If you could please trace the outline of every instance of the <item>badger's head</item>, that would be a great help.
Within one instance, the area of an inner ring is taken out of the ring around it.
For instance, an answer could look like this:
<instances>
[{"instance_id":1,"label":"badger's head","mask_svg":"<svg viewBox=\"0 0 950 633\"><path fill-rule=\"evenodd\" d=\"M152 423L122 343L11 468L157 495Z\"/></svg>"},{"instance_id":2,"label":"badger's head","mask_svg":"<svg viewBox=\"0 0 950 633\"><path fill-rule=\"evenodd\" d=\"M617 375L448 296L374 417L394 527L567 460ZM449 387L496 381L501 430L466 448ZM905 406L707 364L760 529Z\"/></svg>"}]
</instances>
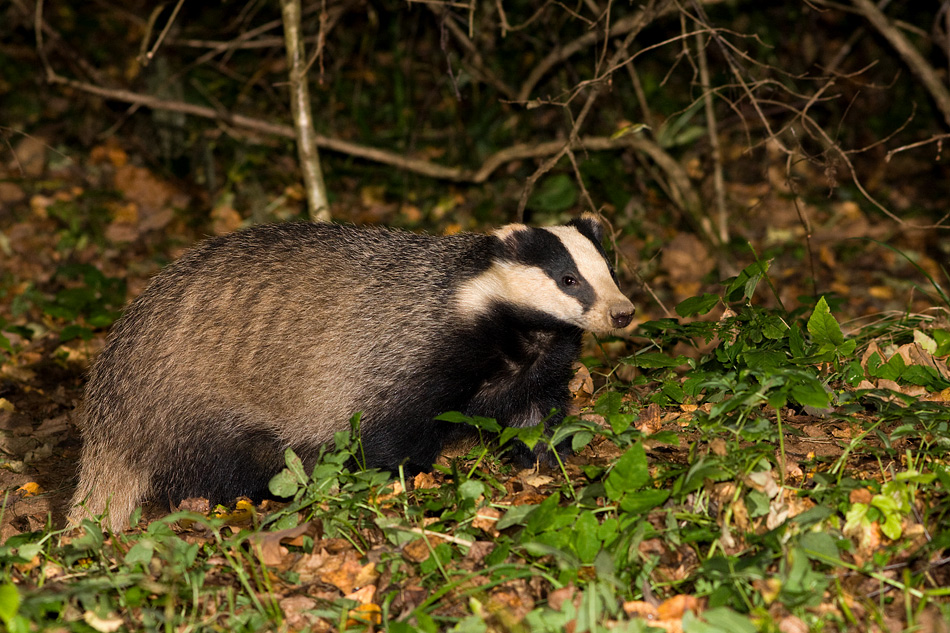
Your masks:
<instances>
[{"instance_id":1,"label":"badger's head","mask_svg":"<svg viewBox=\"0 0 950 633\"><path fill-rule=\"evenodd\" d=\"M500 241L497 255L488 269L462 285L458 294L459 307L470 314L481 314L490 310L493 305L503 304L552 317L558 321L595 333L604 333L625 327L631 322L635 307L619 290L616 277L602 246L603 226L593 214L586 213L564 226L536 228L520 224L507 225L495 231L492 236Z\"/></svg>"}]
</instances>

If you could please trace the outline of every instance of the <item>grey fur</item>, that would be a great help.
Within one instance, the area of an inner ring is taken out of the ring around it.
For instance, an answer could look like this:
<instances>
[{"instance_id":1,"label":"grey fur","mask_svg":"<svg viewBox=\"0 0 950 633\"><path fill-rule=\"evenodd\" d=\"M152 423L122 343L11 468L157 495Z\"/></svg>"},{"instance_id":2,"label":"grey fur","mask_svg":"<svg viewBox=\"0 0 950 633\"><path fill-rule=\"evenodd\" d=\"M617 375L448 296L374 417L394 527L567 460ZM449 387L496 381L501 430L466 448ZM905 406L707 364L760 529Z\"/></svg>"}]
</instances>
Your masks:
<instances>
[{"instance_id":1,"label":"grey fur","mask_svg":"<svg viewBox=\"0 0 950 633\"><path fill-rule=\"evenodd\" d=\"M291 446L307 461L358 411L364 411L363 440L372 444L375 466L398 464L415 428L395 429L393 420L410 420L416 409L431 419L431 403L454 403L452 389L469 389L474 399L494 397L498 376L479 385L465 385L464 367L471 362L464 332L478 320L490 320L503 296L493 298L477 281L503 258L507 236L527 228L512 224L491 235L465 234L437 237L387 230L293 223L260 227L204 242L157 276L116 325L90 373L82 416L84 443L71 521L109 509L112 529L124 527L132 510L152 495L228 494L245 488L281 465L283 448ZM598 289L610 297L613 323L581 324L600 331L628 323L634 307L614 287ZM545 415L533 401L527 408L513 409L508 424L532 424ZM460 286L474 287L475 307L457 299ZM203 478L216 480L206 488L192 485ZM514 268L506 282L517 281L522 269ZM508 371L504 380L517 381L517 372ZM544 312L544 296L537 297L539 311ZM437 432L419 422L424 432Z\"/></svg>"}]
</instances>

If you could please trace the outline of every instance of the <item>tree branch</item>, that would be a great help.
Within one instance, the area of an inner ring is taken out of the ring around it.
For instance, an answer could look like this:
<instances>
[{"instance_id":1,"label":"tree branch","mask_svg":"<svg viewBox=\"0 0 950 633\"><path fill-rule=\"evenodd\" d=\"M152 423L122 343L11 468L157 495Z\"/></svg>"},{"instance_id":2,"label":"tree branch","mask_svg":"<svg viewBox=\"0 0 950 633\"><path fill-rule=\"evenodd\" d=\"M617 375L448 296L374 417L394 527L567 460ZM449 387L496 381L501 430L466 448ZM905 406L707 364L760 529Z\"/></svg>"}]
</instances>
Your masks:
<instances>
[{"instance_id":1,"label":"tree branch","mask_svg":"<svg viewBox=\"0 0 950 633\"><path fill-rule=\"evenodd\" d=\"M307 65L301 33L300 22L301 11L300 0L281 0L281 6L289 70L292 113L296 135L296 144L308 202L309 213L311 220L328 222L331 218L326 186L322 173L307 81Z\"/></svg>"},{"instance_id":2,"label":"tree branch","mask_svg":"<svg viewBox=\"0 0 950 633\"><path fill-rule=\"evenodd\" d=\"M870 0L851 0L855 7L890 44L928 91L942 114L946 124L950 127L950 92L924 57L907 39L898 29L893 26L881 10Z\"/></svg>"}]
</instances>

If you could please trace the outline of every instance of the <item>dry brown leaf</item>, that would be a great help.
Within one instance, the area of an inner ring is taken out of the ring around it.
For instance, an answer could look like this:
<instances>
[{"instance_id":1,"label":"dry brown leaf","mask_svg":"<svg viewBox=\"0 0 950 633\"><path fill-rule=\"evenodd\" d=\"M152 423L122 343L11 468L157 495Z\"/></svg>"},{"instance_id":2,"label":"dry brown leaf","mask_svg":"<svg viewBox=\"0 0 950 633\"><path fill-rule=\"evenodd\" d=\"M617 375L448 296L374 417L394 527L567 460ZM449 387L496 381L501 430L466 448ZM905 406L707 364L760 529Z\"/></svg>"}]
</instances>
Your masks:
<instances>
[{"instance_id":1,"label":"dry brown leaf","mask_svg":"<svg viewBox=\"0 0 950 633\"><path fill-rule=\"evenodd\" d=\"M286 618L286 624L289 630L303 630L315 624L318 619L315 615L306 612L317 608L317 601L310 597L298 595L282 598L278 603Z\"/></svg>"},{"instance_id":2,"label":"dry brown leaf","mask_svg":"<svg viewBox=\"0 0 950 633\"><path fill-rule=\"evenodd\" d=\"M22 493L21 496L24 497L31 497L43 493L44 489L36 482L31 481L24 484L20 486L17 490L18 493Z\"/></svg>"},{"instance_id":3,"label":"dry brown leaf","mask_svg":"<svg viewBox=\"0 0 950 633\"><path fill-rule=\"evenodd\" d=\"M513 588L507 587L494 591L489 598L487 606L488 611L498 618L504 630L513 630L534 607L534 601L526 591L526 587L522 584Z\"/></svg>"},{"instance_id":4,"label":"dry brown leaf","mask_svg":"<svg viewBox=\"0 0 950 633\"><path fill-rule=\"evenodd\" d=\"M577 588L571 584L550 592L547 597L548 603L551 608L556 611L561 611L564 603L570 601L576 606L580 605L581 595L577 592Z\"/></svg>"},{"instance_id":5,"label":"dry brown leaf","mask_svg":"<svg viewBox=\"0 0 950 633\"><path fill-rule=\"evenodd\" d=\"M252 535L248 540L257 547L260 555L261 562L268 567L278 567L289 565L292 561L287 560L288 550L281 545L281 541L294 539L306 533L310 526L310 521L292 528L270 532L264 532Z\"/></svg>"},{"instance_id":6,"label":"dry brown leaf","mask_svg":"<svg viewBox=\"0 0 950 633\"><path fill-rule=\"evenodd\" d=\"M575 400L579 400L585 403L590 400L594 390L594 385L592 376L586 366L582 363L574 363L574 373L573 377L569 383L568 387Z\"/></svg>"},{"instance_id":7,"label":"dry brown leaf","mask_svg":"<svg viewBox=\"0 0 950 633\"><path fill-rule=\"evenodd\" d=\"M379 575L373 563L361 564L355 551L350 550L341 557L334 558L340 562L339 566L330 566L334 568L321 572L321 580L337 587L345 594L351 593L356 588L375 582Z\"/></svg>"},{"instance_id":8,"label":"dry brown leaf","mask_svg":"<svg viewBox=\"0 0 950 633\"><path fill-rule=\"evenodd\" d=\"M485 507L478 510L475 517L472 522L473 527L480 529L493 536L497 536L499 532L495 529L495 525L502 515L501 511L495 508L489 507Z\"/></svg>"},{"instance_id":9,"label":"dry brown leaf","mask_svg":"<svg viewBox=\"0 0 950 633\"><path fill-rule=\"evenodd\" d=\"M852 504L857 503L861 503L867 505L869 505L872 499L872 492L866 488L858 488L851 491L849 495L849 500Z\"/></svg>"},{"instance_id":10,"label":"dry brown leaf","mask_svg":"<svg viewBox=\"0 0 950 633\"><path fill-rule=\"evenodd\" d=\"M641 411L635 424L635 428L642 433L646 435L651 435L659 431L662 427L661 415L662 411L658 404L651 403Z\"/></svg>"},{"instance_id":11,"label":"dry brown leaf","mask_svg":"<svg viewBox=\"0 0 950 633\"><path fill-rule=\"evenodd\" d=\"M438 483L430 473L421 472L415 476L413 480L413 487L416 489L432 489L440 487Z\"/></svg>"},{"instance_id":12,"label":"dry brown leaf","mask_svg":"<svg viewBox=\"0 0 950 633\"><path fill-rule=\"evenodd\" d=\"M466 559L481 564L485 557L494 550L495 544L490 541L476 541L470 546L468 551L465 556ZM497 531L495 533L497 536Z\"/></svg>"},{"instance_id":13,"label":"dry brown leaf","mask_svg":"<svg viewBox=\"0 0 950 633\"><path fill-rule=\"evenodd\" d=\"M409 561L415 563L419 563L428 559L431 554L431 550L429 545L424 538L420 538L407 543L402 549L402 555Z\"/></svg>"},{"instance_id":14,"label":"dry brown leaf","mask_svg":"<svg viewBox=\"0 0 950 633\"><path fill-rule=\"evenodd\" d=\"M702 610L702 604L701 600L691 595L680 594L664 600L656 609L657 615L660 620L670 620L674 619L681 620L687 611L691 611L695 614L699 614Z\"/></svg>"},{"instance_id":15,"label":"dry brown leaf","mask_svg":"<svg viewBox=\"0 0 950 633\"><path fill-rule=\"evenodd\" d=\"M113 633L118 630L123 626L124 622L120 617L113 615L105 618L101 618L91 611L86 611L83 615L83 620L91 627L100 633Z\"/></svg>"},{"instance_id":16,"label":"dry brown leaf","mask_svg":"<svg viewBox=\"0 0 950 633\"><path fill-rule=\"evenodd\" d=\"M643 601L627 601L622 606L624 612L630 617L636 617L649 620L656 620L658 617L657 607L650 603Z\"/></svg>"}]
</instances>

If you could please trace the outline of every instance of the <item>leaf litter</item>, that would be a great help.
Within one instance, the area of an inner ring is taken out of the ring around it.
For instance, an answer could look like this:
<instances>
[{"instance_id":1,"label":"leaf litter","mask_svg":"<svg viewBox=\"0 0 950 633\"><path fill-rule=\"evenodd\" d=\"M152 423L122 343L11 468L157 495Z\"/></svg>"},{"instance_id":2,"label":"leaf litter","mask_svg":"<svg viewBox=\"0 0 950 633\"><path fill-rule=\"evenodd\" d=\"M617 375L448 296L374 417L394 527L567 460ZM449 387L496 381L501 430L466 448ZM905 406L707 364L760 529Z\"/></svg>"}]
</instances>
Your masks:
<instances>
[{"instance_id":1,"label":"leaf litter","mask_svg":"<svg viewBox=\"0 0 950 633\"><path fill-rule=\"evenodd\" d=\"M296 482L297 501L216 509L190 499L167 519L168 508L148 507L138 528L111 536L91 522L74 531L59 531L79 452L75 420L85 368L103 343L104 325L94 325L107 285L70 304L66 290L85 292L90 282L50 273L63 263L64 243L72 260L97 266L106 279L127 279L123 292L134 296L155 271L197 237L171 210L192 203L167 180L128 165L121 149L107 144L92 153L99 186L113 191L99 224L104 246L86 242L63 222L58 205L72 205L94 216L88 183L66 184L49 194L3 193L26 209L17 222L4 228L12 290L0 298L5 344L0 371L0 479L6 491L0 535L5 574L0 603L8 629L23 617L102 631L157 626L174 612L180 624L324 630L406 625L425 630L585 630L641 622L666 630L747 630L748 623L784 630L853 630L863 623L907 621L907 603L922 631L936 631L947 610L947 413L949 336L946 313L913 293L909 303L869 267L840 265L830 235L819 256L834 278L839 298L802 306L790 298L807 294L792 265L775 262L741 271L721 286L709 280L713 260L693 238L674 235L651 280L671 298L694 303L674 322L650 304L642 305L641 328L632 340L591 342L571 384L577 415L564 433L578 451L554 471L513 471L488 448L464 447L412 480L344 471L341 462L330 462L334 485L320 491ZM214 233L233 230L241 220L229 199L216 204ZM879 228L849 208L837 215L856 234L878 237ZM781 280L780 294L758 291L771 276ZM71 323L83 329L66 342L59 334ZM876 321L867 314L899 316Z\"/></svg>"}]
</instances>

